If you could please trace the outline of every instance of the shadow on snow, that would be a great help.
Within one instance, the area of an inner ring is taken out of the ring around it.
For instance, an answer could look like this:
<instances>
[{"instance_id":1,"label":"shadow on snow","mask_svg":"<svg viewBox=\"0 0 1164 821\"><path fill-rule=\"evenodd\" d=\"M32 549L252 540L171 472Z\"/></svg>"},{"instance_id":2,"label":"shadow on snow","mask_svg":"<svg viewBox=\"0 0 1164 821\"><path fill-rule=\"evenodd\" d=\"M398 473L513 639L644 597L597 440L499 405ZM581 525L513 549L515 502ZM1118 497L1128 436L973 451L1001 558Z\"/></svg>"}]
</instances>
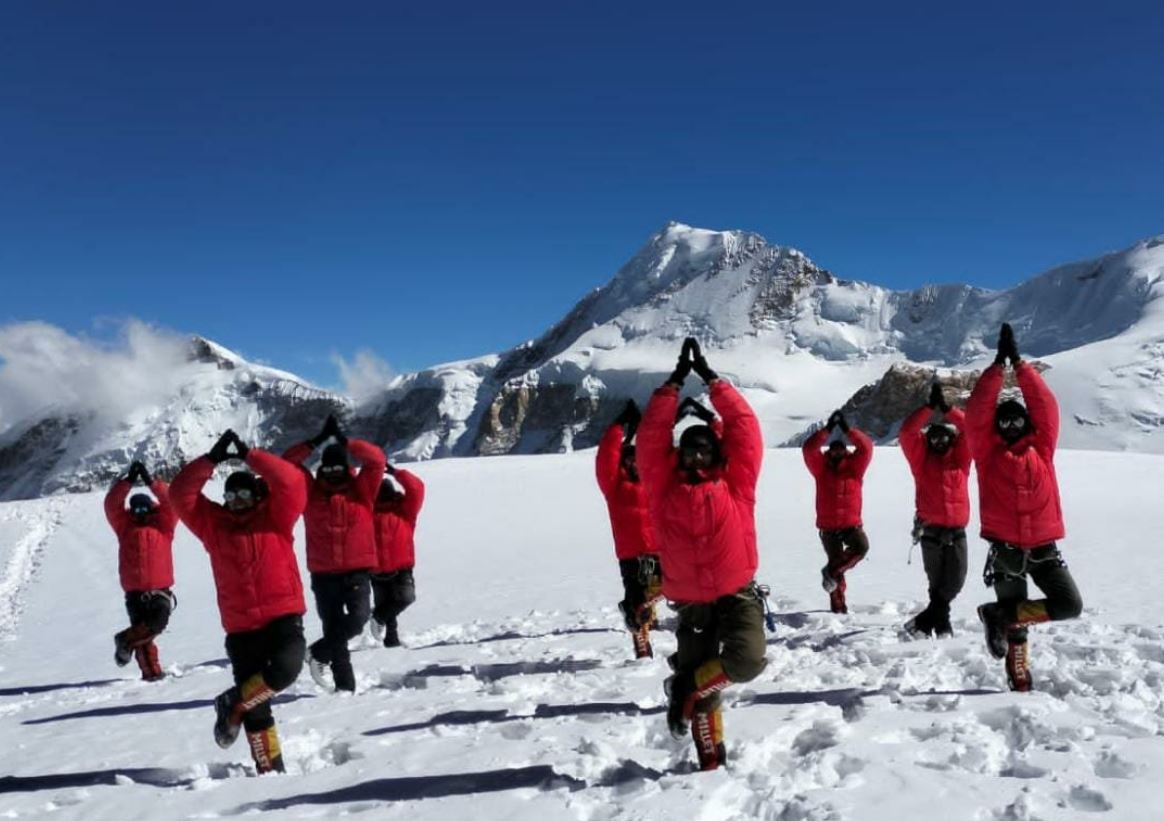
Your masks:
<instances>
[{"instance_id":1,"label":"shadow on snow","mask_svg":"<svg viewBox=\"0 0 1164 821\"><path fill-rule=\"evenodd\" d=\"M111 717L140 714L213 708L214 703L213 699L196 699L185 701L129 704L94 708L42 718L24 720L23 725L38 725L85 718ZM274 700L274 704L287 703L315 696L308 694L287 694L278 696Z\"/></svg>"},{"instance_id":2,"label":"shadow on snow","mask_svg":"<svg viewBox=\"0 0 1164 821\"><path fill-rule=\"evenodd\" d=\"M639 715L644 716L664 713L667 709L662 706L644 708L634 703L595 702L563 705L538 705L532 714L512 714L507 710L453 711L439 714L423 722L394 725L366 731L362 735L373 736L427 729L443 726L461 726L486 723L496 724L517 721L593 715Z\"/></svg>"}]
</instances>

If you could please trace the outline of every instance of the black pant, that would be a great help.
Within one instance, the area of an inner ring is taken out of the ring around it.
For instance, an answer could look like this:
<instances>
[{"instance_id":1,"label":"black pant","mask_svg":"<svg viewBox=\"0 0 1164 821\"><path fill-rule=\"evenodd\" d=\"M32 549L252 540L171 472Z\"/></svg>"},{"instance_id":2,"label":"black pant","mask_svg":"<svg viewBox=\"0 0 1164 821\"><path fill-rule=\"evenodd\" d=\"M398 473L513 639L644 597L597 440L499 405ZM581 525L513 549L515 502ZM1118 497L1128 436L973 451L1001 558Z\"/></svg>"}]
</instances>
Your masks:
<instances>
[{"instance_id":1,"label":"black pant","mask_svg":"<svg viewBox=\"0 0 1164 821\"><path fill-rule=\"evenodd\" d=\"M231 664L235 684L240 684L259 672L268 686L277 692L285 689L293 683L301 671L306 650L306 645L301 615L289 615L274 619L266 625L256 630L227 634L225 642L226 651ZM257 732L274 725L270 702L266 702L244 714L243 723L247 732Z\"/></svg>"},{"instance_id":2,"label":"black pant","mask_svg":"<svg viewBox=\"0 0 1164 821\"><path fill-rule=\"evenodd\" d=\"M865 557L869 550L868 539L861 526L835 530L820 530L820 536L828 561L829 570L840 577Z\"/></svg>"},{"instance_id":3,"label":"black pant","mask_svg":"<svg viewBox=\"0 0 1164 821\"><path fill-rule=\"evenodd\" d=\"M749 584L736 593L727 595L708 603L678 605L679 621L676 633L678 641L676 673L693 672L706 662L719 658L726 676L733 682L747 682L759 675L767 664L763 606L756 593L754 584ZM709 709L718 705L718 696L714 696Z\"/></svg>"},{"instance_id":4,"label":"black pant","mask_svg":"<svg viewBox=\"0 0 1164 821\"><path fill-rule=\"evenodd\" d=\"M950 528L923 524L920 535L920 541L924 567L928 580L930 604L948 615L950 602L954 600L963 588L968 568L968 553L965 528Z\"/></svg>"},{"instance_id":5,"label":"black pant","mask_svg":"<svg viewBox=\"0 0 1164 821\"><path fill-rule=\"evenodd\" d=\"M370 573L365 569L345 573L325 574L312 574L311 583L324 636L311 645L310 652L316 660L330 664L338 689L354 689L354 679L347 642L361 633L370 615Z\"/></svg>"},{"instance_id":6,"label":"black pant","mask_svg":"<svg viewBox=\"0 0 1164 821\"><path fill-rule=\"evenodd\" d=\"M377 622L392 627L396 626L396 618L416 600L414 576L412 568L405 568L394 572L371 575L371 583L374 600L373 615Z\"/></svg>"},{"instance_id":7,"label":"black pant","mask_svg":"<svg viewBox=\"0 0 1164 821\"><path fill-rule=\"evenodd\" d=\"M166 628L176 600L169 589L162 590L132 591L125 593L125 604L131 627L139 627L148 631L150 636L156 636L163 632Z\"/></svg>"},{"instance_id":8,"label":"black pant","mask_svg":"<svg viewBox=\"0 0 1164 821\"><path fill-rule=\"evenodd\" d=\"M992 543L986 569L986 577L992 582L999 602L1005 606L1008 615L1013 613L1022 602L1028 600L1027 576L1045 594L1044 606L1051 621L1077 618L1082 610L1082 599L1077 587L1055 543L1051 543L1027 550L1000 543ZM1027 638L1026 627L1020 627L1009 632L1008 639L1015 644L1025 642Z\"/></svg>"}]
</instances>

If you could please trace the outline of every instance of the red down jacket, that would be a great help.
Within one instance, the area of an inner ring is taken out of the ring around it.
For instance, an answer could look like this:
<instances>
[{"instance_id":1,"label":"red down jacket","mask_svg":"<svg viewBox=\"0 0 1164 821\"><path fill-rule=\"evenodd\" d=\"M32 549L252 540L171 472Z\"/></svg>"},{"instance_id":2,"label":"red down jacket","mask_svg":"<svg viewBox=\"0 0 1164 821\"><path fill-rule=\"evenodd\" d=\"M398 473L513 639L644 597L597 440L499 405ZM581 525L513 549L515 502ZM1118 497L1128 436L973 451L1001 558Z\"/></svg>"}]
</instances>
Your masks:
<instances>
[{"instance_id":1,"label":"red down jacket","mask_svg":"<svg viewBox=\"0 0 1164 821\"><path fill-rule=\"evenodd\" d=\"M680 391L669 383L654 391L637 433L637 465L645 490L663 572L663 593L671 601L705 603L735 592L753 579L758 563L754 514L755 491L763 455L763 441L757 418L745 400L726 380L716 379L710 385L711 402L723 419L722 452L726 463L714 471L708 481L692 484L685 482L672 439Z\"/></svg>"},{"instance_id":2,"label":"red down jacket","mask_svg":"<svg viewBox=\"0 0 1164 821\"><path fill-rule=\"evenodd\" d=\"M632 559L644 554L656 554L653 535L648 514L646 496L642 483L633 481L621 465L621 454L623 435L621 426L615 423L605 432L598 446L596 460L596 476L599 487L606 501L618 560Z\"/></svg>"},{"instance_id":3,"label":"red down jacket","mask_svg":"<svg viewBox=\"0 0 1164 821\"><path fill-rule=\"evenodd\" d=\"M308 570L312 573L336 573L375 568L377 552L372 519L372 510L386 468L386 457L380 448L365 440L349 439L347 450L360 461L361 467L352 474L352 479L337 492L325 480L314 478L302 465L314 449L309 443L294 445L284 453L283 458L300 467L308 484L308 499L305 513L306 553Z\"/></svg>"},{"instance_id":4,"label":"red down jacket","mask_svg":"<svg viewBox=\"0 0 1164 821\"><path fill-rule=\"evenodd\" d=\"M1053 460L1059 431L1059 410L1054 396L1034 367L1022 361L1014 371L1023 396L1033 431L1009 446L997 432L994 425L995 408L1004 380L1003 366L993 365L985 370L974 387L966 408L966 423L978 477L982 537L1024 548L1033 548L1062 538L1065 534L1059 491Z\"/></svg>"},{"instance_id":5,"label":"red down jacket","mask_svg":"<svg viewBox=\"0 0 1164 821\"><path fill-rule=\"evenodd\" d=\"M277 456L256 448L250 448L245 462L263 477L269 488L269 495L247 513L235 514L202 495L201 491L216 467L205 455L186 465L175 478L170 489L171 500L184 524L201 540L210 557L222 624L228 634L259 629L279 616L305 613L303 589L293 543L293 526L306 507L307 489L301 470Z\"/></svg>"},{"instance_id":6,"label":"red down jacket","mask_svg":"<svg viewBox=\"0 0 1164 821\"><path fill-rule=\"evenodd\" d=\"M124 592L169 589L174 583L172 544L179 518L169 499L168 485L164 481L154 480L149 486L158 503L144 524L140 524L124 506L133 486L128 480L120 479L112 486L105 499L104 505L106 518L117 536L119 544L119 577Z\"/></svg>"},{"instance_id":7,"label":"red down jacket","mask_svg":"<svg viewBox=\"0 0 1164 821\"><path fill-rule=\"evenodd\" d=\"M804 460L816 483L816 525L819 530L838 530L862 526L862 500L863 478L873 457L873 442L866 434L855 428L850 428L847 435L855 450L835 466L821 450L829 436L829 430L822 428L809 437L802 447Z\"/></svg>"},{"instance_id":8,"label":"red down jacket","mask_svg":"<svg viewBox=\"0 0 1164 821\"><path fill-rule=\"evenodd\" d=\"M917 516L926 524L946 528L964 528L969 521L970 507L968 484L971 456L965 425L965 414L955 407L943 416L946 422L954 426L958 432L950 449L940 455L930 450L923 432L924 425L934 412L925 405L911 414L902 424L899 436L899 442L915 480L915 500Z\"/></svg>"},{"instance_id":9,"label":"red down jacket","mask_svg":"<svg viewBox=\"0 0 1164 821\"><path fill-rule=\"evenodd\" d=\"M414 541L415 529L425 496L425 485L421 479L409 471L397 468L392 476L400 485L404 495L390 502L376 504L374 510L374 529L378 558L376 569L377 573L389 573L413 568L415 564L415 546Z\"/></svg>"}]
</instances>

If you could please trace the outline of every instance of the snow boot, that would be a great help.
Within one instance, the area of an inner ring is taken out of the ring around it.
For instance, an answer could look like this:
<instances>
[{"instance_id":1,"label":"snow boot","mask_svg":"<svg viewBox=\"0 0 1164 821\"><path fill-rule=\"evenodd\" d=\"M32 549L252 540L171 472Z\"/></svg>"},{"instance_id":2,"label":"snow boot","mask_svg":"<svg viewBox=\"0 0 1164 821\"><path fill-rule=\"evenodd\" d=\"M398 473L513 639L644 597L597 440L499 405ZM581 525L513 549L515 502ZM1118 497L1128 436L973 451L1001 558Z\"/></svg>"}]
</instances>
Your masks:
<instances>
[{"instance_id":1,"label":"snow boot","mask_svg":"<svg viewBox=\"0 0 1164 821\"><path fill-rule=\"evenodd\" d=\"M157 681L165 678L165 673L160 664L158 649L153 640L138 646L134 651L144 681Z\"/></svg>"},{"instance_id":2,"label":"snow boot","mask_svg":"<svg viewBox=\"0 0 1164 821\"><path fill-rule=\"evenodd\" d=\"M822 588L828 593L832 594L838 586L838 580L833 574L830 567L827 565L821 569L822 583Z\"/></svg>"},{"instance_id":3,"label":"snow boot","mask_svg":"<svg viewBox=\"0 0 1164 821\"><path fill-rule=\"evenodd\" d=\"M952 626L950 620L950 603L941 599L933 599L930 606L933 612L932 621L934 634L939 638L951 637L953 634Z\"/></svg>"},{"instance_id":4,"label":"snow boot","mask_svg":"<svg viewBox=\"0 0 1164 821\"><path fill-rule=\"evenodd\" d=\"M1006 670L1009 689L1016 692L1030 692L1032 683L1029 665L1028 643L1024 640L1009 642L1006 658Z\"/></svg>"},{"instance_id":5,"label":"snow boot","mask_svg":"<svg viewBox=\"0 0 1164 821\"><path fill-rule=\"evenodd\" d=\"M284 766L279 738L276 727L273 723L269 728L257 731L246 731L247 738L256 769L256 773L260 775L271 772L283 773L286 771Z\"/></svg>"},{"instance_id":6,"label":"snow boot","mask_svg":"<svg viewBox=\"0 0 1164 821\"><path fill-rule=\"evenodd\" d=\"M692 717L692 734L697 753L700 771L715 770L726 762L726 754L723 739L722 713L718 707L707 709L696 708Z\"/></svg>"},{"instance_id":7,"label":"snow boot","mask_svg":"<svg viewBox=\"0 0 1164 821\"><path fill-rule=\"evenodd\" d=\"M1001 659L1006 657L1008 653L1008 645L1007 634L1013 620L1006 617L1003 605L997 602L991 602L978 607L977 612L984 629L985 640L989 651L994 658Z\"/></svg>"},{"instance_id":8,"label":"snow boot","mask_svg":"<svg viewBox=\"0 0 1164 821\"><path fill-rule=\"evenodd\" d=\"M256 673L241 684L227 689L217 696L214 703L216 714L214 730L215 740L219 747L225 749L231 746L236 740L240 730L244 713L272 699L276 693L268 686L260 673Z\"/></svg>"}]
</instances>

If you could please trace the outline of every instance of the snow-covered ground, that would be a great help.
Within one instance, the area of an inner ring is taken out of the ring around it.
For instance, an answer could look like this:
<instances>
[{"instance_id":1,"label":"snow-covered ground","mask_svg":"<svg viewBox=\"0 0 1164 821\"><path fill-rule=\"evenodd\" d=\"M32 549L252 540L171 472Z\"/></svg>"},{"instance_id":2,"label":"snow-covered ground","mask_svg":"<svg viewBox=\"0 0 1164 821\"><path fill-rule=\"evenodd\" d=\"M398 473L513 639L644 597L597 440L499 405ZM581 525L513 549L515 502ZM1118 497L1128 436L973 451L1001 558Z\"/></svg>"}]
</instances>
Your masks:
<instances>
[{"instance_id":1,"label":"snow-covered ground","mask_svg":"<svg viewBox=\"0 0 1164 821\"><path fill-rule=\"evenodd\" d=\"M276 706L289 773L251 778L245 743L223 752L213 743L211 698L229 684L207 558L191 534L181 529L175 548L179 606L160 644L168 679L149 685L113 665L111 636L124 622L114 545L96 493L0 505L0 818L151 819L214 818L269 810L281 818L534 819L893 819L1066 819L1106 812L1110 819L1158 819L1158 785L1164 776L1164 610L1157 583L1163 571L1159 482L1164 456L1062 451L1059 462L1069 535L1062 545L1086 599L1083 619L1032 630L1034 694L1006 693L1001 665L987 656L972 609L988 595L980 582L983 543L973 541L970 578L954 609L956 637L943 641L901 639L897 626L920 605L925 588L919 555L907 565L913 488L899 450L879 449L867 480L866 521L872 556L850 576L850 616L831 615L818 584L822 556L813 527L810 482L796 451L769 450L760 489L761 580L772 585L780 625L769 638L769 667L755 682L729 690L725 718L730 766L712 774L692 773L693 747L666 734L661 686L674 636L656 633L657 659L635 663L615 609L620 589L605 512L592 478L592 454L441 461L418 466L431 491L418 536L418 602L401 619L406 648L388 651L362 639L354 656L360 690L354 697L323 694L304 673ZM308 616L309 639L319 634L318 621Z\"/></svg>"}]
</instances>

